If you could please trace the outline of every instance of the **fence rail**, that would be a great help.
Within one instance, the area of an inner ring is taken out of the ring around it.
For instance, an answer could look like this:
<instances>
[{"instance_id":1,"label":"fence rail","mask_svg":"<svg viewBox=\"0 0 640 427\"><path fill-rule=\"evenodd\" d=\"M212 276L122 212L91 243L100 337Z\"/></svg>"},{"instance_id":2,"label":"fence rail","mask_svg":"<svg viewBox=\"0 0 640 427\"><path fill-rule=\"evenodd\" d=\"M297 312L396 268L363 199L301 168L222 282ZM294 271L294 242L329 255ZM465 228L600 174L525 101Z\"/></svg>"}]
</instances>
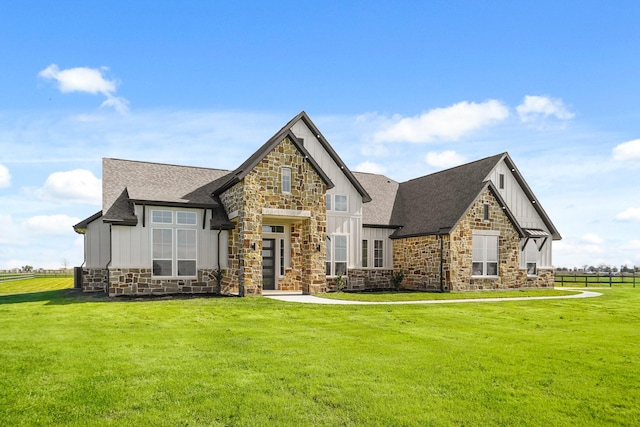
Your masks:
<instances>
[{"instance_id":1,"label":"fence rail","mask_svg":"<svg viewBox=\"0 0 640 427\"><path fill-rule=\"evenodd\" d=\"M561 286L582 286L586 287L593 286L607 286L611 287L615 286L626 285L636 288L636 282L640 282L640 277L637 273L620 275L600 274L562 274L556 273L555 278L555 283Z\"/></svg>"},{"instance_id":2,"label":"fence rail","mask_svg":"<svg viewBox=\"0 0 640 427\"><path fill-rule=\"evenodd\" d=\"M63 271L51 270L49 271L42 271L26 273L6 272L0 272L0 282L5 282L10 281L30 279L37 278L54 278L73 277L73 272L67 271Z\"/></svg>"}]
</instances>

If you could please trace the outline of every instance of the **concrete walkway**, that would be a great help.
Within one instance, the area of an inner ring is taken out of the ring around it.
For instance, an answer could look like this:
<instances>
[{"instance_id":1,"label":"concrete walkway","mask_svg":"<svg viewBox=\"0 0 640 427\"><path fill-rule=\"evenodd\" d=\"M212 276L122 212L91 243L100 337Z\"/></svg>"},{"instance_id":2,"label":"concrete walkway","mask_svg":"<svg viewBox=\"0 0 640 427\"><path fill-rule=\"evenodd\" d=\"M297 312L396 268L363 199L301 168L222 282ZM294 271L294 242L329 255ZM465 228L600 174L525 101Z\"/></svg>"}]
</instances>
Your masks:
<instances>
[{"instance_id":1,"label":"concrete walkway","mask_svg":"<svg viewBox=\"0 0 640 427\"><path fill-rule=\"evenodd\" d=\"M577 290L575 295L557 296L522 297L492 298L460 299L436 300L406 301L382 302L337 300L318 297L311 295L305 295L298 293L272 291L263 293L263 296L271 299L288 302L301 303L326 304L339 305L388 305L411 304L434 304L457 303L497 302L508 301L548 300L553 299L570 299L587 298L601 296L602 294L597 292Z\"/></svg>"}]
</instances>

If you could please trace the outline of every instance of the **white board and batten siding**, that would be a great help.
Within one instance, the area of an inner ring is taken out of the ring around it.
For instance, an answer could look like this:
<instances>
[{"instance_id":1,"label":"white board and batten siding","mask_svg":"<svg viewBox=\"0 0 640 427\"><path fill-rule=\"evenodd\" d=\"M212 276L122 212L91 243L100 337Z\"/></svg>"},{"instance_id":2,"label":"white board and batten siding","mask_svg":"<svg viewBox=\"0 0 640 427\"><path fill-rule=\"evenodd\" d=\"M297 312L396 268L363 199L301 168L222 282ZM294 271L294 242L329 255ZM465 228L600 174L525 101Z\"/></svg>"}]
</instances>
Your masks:
<instances>
[{"instance_id":1,"label":"white board and batten siding","mask_svg":"<svg viewBox=\"0 0 640 427\"><path fill-rule=\"evenodd\" d=\"M393 240L388 237L396 230L394 229L364 227L362 233L362 240L368 240L368 252L369 250L368 258L369 262L368 269L372 269L375 268L373 263L374 251L374 240L383 240L383 264L382 269L393 269ZM362 254L360 254L359 264L361 264Z\"/></svg>"},{"instance_id":2,"label":"white board and batten siding","mask_svg":"<svg viewBox=\"0 0 640 427\"><path fill-rule=\"evenodd\" d=\"M93 221L87 225L84 244L85 246L85 267L90 268L106 268L111 258L111 251L109 233L109 225L104 223L101 218Z\"/></svg>"},{"instance_id":3,"label":"white board and batten siding","mask_svg":"<svg viewBox=\"0 0 640 427\"><path fill-rule=\"evenodd\" d=\"M207 220L205 228L201 227L203 220L202 216L204 211L200 209L167 208L135 205L135 213L138 218L138 224L134 226L112 226L113 258L110 266L118 268L151 268L151 229L156 228L168 228L163 224L152 224L151 219L151 210L169 210L174 212L179 211L192 212L196 213L196 225L192 227L182 227L178 225L169 226L175 228L191 228L197 230L197 269L212 269L217 268L218 256L218 245L221 249L220 262L222 268L227 268L228 252L228 232L224 231L219 235L222 243L218 244L218 231L209 229ZM143 209L147 210L145 217L145 228L142 224ZM176 250L174 241L174 251Z\"/></svg>"},{"instance_id":4,"label":"white board and batten siding","mask_svg":"<svg viewBox=\"0 0 640 427\"><path fill-rule=\"evenodd\" d=\"M299 138L303 139L304 147L333 182L334 188L328 190L327 194L332 196L332 209L327 211L327 234L330 238L334 234L348 235L348 268L355 268L359 267L361 256L360 244L362 237L362 196L345 175L341 167L333 159L318 140L317 136L306 125L303 120L298 120L291 128L292 132ZM347 212L342 212L335 211L335 195L347 196Z\"/></svg>"},{"instance_id":5,"label":"white board and batten siding","mask_svg":"<svg viewBox=\"0 0 640 427\"><path fill-rule=\"evenodd\" d=\"M503 159L494 169L488 177L493 183L498 190L500 194L522 228L531 229L539 229L550 232L527 195L516 179L511 169ZM550 235L539 254L539 263L540 267L552 267L552 239ZM500 188L500 175L504 175L504 188Z\"/></svg>"}]
</instances>

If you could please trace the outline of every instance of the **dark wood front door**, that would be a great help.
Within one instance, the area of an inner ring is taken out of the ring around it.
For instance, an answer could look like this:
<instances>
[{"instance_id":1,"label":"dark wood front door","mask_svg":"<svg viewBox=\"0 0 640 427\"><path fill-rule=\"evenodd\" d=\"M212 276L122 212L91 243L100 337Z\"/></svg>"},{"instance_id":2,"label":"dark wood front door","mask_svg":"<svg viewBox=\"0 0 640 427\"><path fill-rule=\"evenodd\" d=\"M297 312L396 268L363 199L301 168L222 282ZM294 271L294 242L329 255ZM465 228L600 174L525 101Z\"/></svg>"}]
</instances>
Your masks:
<instances>
[{"instance_id":1,"label":"dark wood front door","mask_svg":"<svg viewBox=\"0 0 640 427\"><path fill-rule=\"evenodd\" d=\"M275 283L276 261L275 263L276 248L275 239L263 239L262 246L262 276L263 290L275 290Z\"/></svg>"}]
</instances>

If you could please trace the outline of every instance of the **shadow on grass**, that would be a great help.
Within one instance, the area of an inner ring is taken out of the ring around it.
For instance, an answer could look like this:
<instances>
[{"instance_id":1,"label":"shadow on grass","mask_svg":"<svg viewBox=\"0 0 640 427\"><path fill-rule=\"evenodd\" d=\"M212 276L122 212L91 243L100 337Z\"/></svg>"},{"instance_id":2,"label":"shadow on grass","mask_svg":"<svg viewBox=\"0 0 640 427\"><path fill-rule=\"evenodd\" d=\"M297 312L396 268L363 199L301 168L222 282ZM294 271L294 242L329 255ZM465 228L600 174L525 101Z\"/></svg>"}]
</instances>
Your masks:
<instances>
[{"instance_id":1,"label":"shadow on grass","mask_svg":"<svg viewBox=\"0 0 640 427\"><path fill-rule=\"evenodd\" d=\"M164 300L189 299L222 298L237 298L237 295L195 294L148 295L140 296L127 296L109 297L107 294L99 292L93 293L85 293L78 289L70 288L65 289L4 295L0 295L0 305L33 302L45 302L49 305L62 305L93 302L146 302Z\"/></svg>"},{"instance_id":2,"label":"shadow on grass","mask_svg":"<svg viewBox=\"0 0 640 427\"><path fill-rule=\"evenodd\" d=\"M35 292L22 293L18 294L0 295L0 305L30 302L46 302L51 305L61 305L103 301L109 301L109 296L102 294L87 294L75 289L65 289Z\"/></svg>"}]
</instances>

